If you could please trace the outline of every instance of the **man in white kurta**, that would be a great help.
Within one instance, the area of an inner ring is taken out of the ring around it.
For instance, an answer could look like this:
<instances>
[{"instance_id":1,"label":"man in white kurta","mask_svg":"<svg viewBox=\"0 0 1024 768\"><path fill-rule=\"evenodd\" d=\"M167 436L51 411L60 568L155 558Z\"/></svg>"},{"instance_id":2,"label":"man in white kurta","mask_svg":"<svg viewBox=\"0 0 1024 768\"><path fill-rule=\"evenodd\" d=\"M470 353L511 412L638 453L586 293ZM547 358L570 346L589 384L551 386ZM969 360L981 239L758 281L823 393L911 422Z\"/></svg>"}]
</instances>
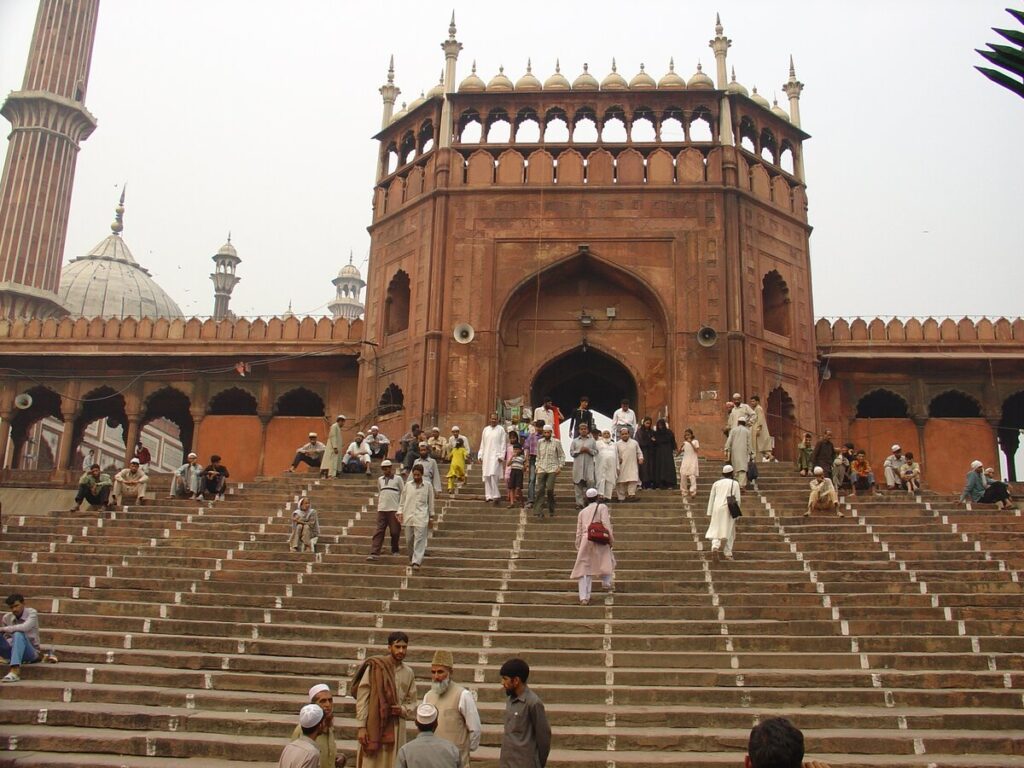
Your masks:
<instances>
[{"instance_id":1,"label":"man in white kurta","mask_svg":"<svg viewBox=\"0 0 1024 768\"><path fill-rule=\"evenodd\" d=\"M748 424L752 434L754 452L760 453L762 461L772 461L773 441L769 431L765 412L758 396L754 395L750 399L750 405L754 413L752 420Z\"/></svg>"},{"instance_id":2,"label":"man in white kurta","mask_svg":"<svg viewBox=\"0 0 1024 768\"><path fill-rule=\"evenodd\" d=\"M609 500L613 497L617 478L618 455L616 443L612 441L610 430L605 430L597 441L596 470L596 483L595 487L598 491L600 496Z\"/></svg>"},{"instance_id":3,"label":"man in white kurta","mask_svg":"<svg viewBox=\"0 0 1024 768\"><path fill-rule=\"evenodd\" d=\"M498 413L490 413L488 426L483 429L478 453L485 489L485 502L499 502L502 497L500 486L500 481L503 476L507 444L507 434L504 428L498 426Z\"/></svg>"},{"instance_id":4,"label":"man in white kurta","mask_svg":"<svg viewBox=\"0 0 1024 768\"><path fill-rule=\"evenodd\" d=\"M741 502L741 491L739 483L733 478L733 466L726 464L722 470L722 478L715 482L710 490L707 513L711 518L705 537L712 541L712 558L717 561L720 550L726 559L732 560L736 529L736 524L729 511L727 501L729 495L735 496L737 502Z\"/></svg>"},{"instance_id":5,"label":"man in white kurta","mask_svg":"<svg viewBox=\"0 0 1024 768\"><path fill-rule=\"evenodd\" d=\"M337 414L335 423L331 425L320 466L320 473L322 477L336 477L339 472L339 464L345 445L343 440L342 431L347 417L343 414Z\"/></svg>"},{"instance_id":6,"label":"man in white kurta","mask_svg":"<svg viewBox=\"0 0 1024 768\"><path fill-rule=\"evenodd\" d=\"M619 439L616 445L618 460L616 490L616 496L619 501L637 501L636 490L640 479L639 474L639 468L643 461L643 454L637 441L631 437L628 428L622 427L619 433Z\"/></svg>"},{"instance_id":7,"label":"man in white kurta","mask_svg":"<svg viewBox=\"0 0 1024 768\"><path fill-rule=\"evenodd\" d=\"M751 442L751 435L744 418L740 418L735 426L730 431L725 444L725 452L728 460L735 469L735 478L742 488L747 486L747 468L753 454ZM738 408L734 408L733 413L737 412Z\"/></svg>"}]
</instances>

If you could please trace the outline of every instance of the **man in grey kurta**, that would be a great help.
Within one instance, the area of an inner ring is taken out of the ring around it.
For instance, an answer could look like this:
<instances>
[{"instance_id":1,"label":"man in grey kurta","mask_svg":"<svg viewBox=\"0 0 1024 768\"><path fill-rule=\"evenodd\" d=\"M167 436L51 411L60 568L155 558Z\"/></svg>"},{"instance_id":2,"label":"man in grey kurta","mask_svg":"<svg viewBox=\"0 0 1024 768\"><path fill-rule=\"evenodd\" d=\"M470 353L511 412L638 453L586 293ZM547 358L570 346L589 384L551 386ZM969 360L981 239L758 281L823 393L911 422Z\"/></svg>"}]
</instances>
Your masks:
<instances>
[{"instance_id":1,"label":"man in grey kurta","mask_svg":"<svg viewBox=\"0 0 1024 768\"><path fill-rule=\"evenodd\" d=\"M587 489L596 485L596 468L595 459L597 451L596 442L590 433L589 426L586 422L580 422L579 427L579 436L573 439L570 445L570 454L573 459L573 480L576 505L579 510L585 505L585 494Z\"/></svg>"},{"instance_id":2,"label":"man in grey kurta","mask_svg":"<svg viewBox=\"0 0 1024 768\"><path fill-rule=\"evenodd\" d=\"M512 658L503 663L500 672L502 685L507 697L503 731L499 759L499 768L542 768L546 765L551 746L551 731L543 703L537 695L527 687L526 682L529 676L529 666L523 659Z\"/></svg>"},{"instance_id":3,"label":"man in grey kurta","mask_svg":"<svg viewBox=\"0 0 1024 768\"><path fill-rule=\"evenodd\" d=\"M730 431L725 444L725 452L729 462L734 468L734 478L741 488L745 488L747 484L747 467L753 455L750 432L746 425L746 417L741 417Z\"/></svg>"}]
</instances>

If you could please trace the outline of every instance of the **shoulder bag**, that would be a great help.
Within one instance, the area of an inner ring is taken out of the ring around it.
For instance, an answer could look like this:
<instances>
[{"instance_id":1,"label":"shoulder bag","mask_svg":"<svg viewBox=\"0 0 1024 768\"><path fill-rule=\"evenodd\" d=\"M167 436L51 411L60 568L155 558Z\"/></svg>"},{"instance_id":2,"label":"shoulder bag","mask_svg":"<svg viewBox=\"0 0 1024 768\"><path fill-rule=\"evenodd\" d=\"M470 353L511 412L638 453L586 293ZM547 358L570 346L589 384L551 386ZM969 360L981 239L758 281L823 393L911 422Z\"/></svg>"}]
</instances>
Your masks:
<instances>
[{"instance_id":1,"label":"shoulder bag","mask_svg":"<svg viewBox=\"0 0 1024 768\"><path fill-rule=\"evenodd\" d=\"M727 497L727 504L730 515L734 520L742 516L741 508L739 502L734 494L730 493ZM736 484L738 489L738 484L734 482Z\"/></svg>"},{"instance_id":2,"label":"shoulder bag","mask_svg":"<svg viewBox=\"0 0 1024 768\"><path fill-rule=\"evenodd\" d=\"M595 544L606 545L610 544L611 540L611 533L603 523L597 519L600 512L601 505L597 504L592 520L587 529L587 539Z\"/></svg>"}]
</instances>

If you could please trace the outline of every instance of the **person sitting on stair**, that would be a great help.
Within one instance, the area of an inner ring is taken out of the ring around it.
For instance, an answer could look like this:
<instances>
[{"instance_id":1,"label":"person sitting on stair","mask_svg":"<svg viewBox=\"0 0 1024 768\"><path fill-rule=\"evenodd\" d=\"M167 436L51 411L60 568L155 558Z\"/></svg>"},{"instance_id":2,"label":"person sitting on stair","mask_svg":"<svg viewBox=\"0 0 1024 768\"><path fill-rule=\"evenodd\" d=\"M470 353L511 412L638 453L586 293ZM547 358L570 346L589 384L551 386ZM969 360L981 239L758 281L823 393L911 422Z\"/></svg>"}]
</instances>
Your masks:
<instances>
[{"instance_id":1,"label":"person sitting on stair","mask_svg":"<svg viewBox=\"0 0 1024 768\"><path fill-rule=\"evenodd\" d=\"M94 463L88 471L82 475L79 481L78 492L75 499L75 505L69 511L74 513L80 510L81 503L85 501L90 506L99 506L108 509L114 508L110 501L110 496L112 481L109 475L101 472L100 465Z\"/></svg>"},{"instance_id":2,"label":"person sitting on stair","mask_svg":"<svg viewBox=\"0 0 1024 768\"><path fill-rule=\"evenodd\" d=\"M7 675L2 678L3 683L19 682L22 663L35 663L41 660L55 664L58 660L53 654L44 652L40 642L38 616L36 610L24 605L24 597L20 594L16 593L8 596L5 601L10 610L0 620L0 656L9 662L10 667Z\"/></svg>"},{"instance_id":3,"label":"person sitting on stair","mask_svg":"<svg viewBox=\"0 0 1024 768\"><path fill-rule=\"evenodd\" d=\"M128 467L118 472L113 478L113 489L111 497L111 504L116 506L119 500L124 503L124 493L127 491L136 495L137 502L140 506L144 504L148 477L142 470L138 458L132 458Z\"/></svg>"},{"instance_id":4,"label":"person sitting on stair","mask_svg":"<svg viewBox=\"0 0 1024 768\"><path fill-rule=\"evenodd\" d=\"M824 471L822 467L815 467L813 471L814 476L810 483L810 492L807 510L803 515L808 518L814 511L825 511L829 512L836 510L837 517L844 517L842 511L837 510L838 496L832 480L824 476Z\"/></svg>"}]
</instances>

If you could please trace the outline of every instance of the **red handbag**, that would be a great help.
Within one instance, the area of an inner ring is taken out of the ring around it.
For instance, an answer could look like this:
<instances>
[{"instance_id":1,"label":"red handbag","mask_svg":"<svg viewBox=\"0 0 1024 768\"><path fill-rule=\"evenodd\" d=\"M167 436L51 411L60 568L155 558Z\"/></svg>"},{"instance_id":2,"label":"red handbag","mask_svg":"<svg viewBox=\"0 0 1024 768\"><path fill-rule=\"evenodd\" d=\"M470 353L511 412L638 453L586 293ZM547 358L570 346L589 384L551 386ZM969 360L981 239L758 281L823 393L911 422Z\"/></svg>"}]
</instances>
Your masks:
<instances>
[{"instance_id":1,"label":"red handbag","mask_svg":"<svg viewBox=\"0 0 1024 768\"><path fill-rule=\"evenodd\" d=\"M587 539L596 544L607 545L611 543L611 533L603 523L597 519L600 509L600 505L597 505L592 521L588 526L587 531Z\"/></svg>"}]
</instances>

